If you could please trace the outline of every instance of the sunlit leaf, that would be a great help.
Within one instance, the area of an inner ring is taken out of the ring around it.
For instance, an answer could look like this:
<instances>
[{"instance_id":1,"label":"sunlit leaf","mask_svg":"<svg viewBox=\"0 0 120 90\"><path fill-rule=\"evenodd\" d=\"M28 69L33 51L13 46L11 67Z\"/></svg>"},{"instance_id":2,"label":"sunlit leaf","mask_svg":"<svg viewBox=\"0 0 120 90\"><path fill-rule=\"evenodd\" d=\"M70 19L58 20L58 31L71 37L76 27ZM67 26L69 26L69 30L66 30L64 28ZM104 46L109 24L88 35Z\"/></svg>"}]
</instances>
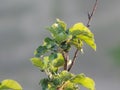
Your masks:
<instances>
[{"instance_id":1,"label":"sunlit leaf","mask_svg":"<svg viewBox=\"0 0 120 90\"><path fill-rule=\"evenodd\" d=\"M82 85L83 86L91 90L95 90L95 84L94 80L88 77L87 77L83 74L78 74L80 75L76 75L73 79L72 77L71 82Z\"/></svg>"},{"instance_id":2,"label":"sunlit leaf","mask_svg":"<svg viewBox=\"0 0 120 90\"><path fill-rule=\"evenodd\" d=\"M82 23L76 23L74 26L69 29L71 35L72 33L73 37L77 38L83 41L89 45L89 46L95 50L96 50L96 46L94 38L94 34L88 29L90 28L88 28Z\"/></svg>"},{"instance_id":3,"label":"sunlit leaf","mask_svg":"<svg viewBox=\"0 0 120 90\"><path fill-rule=\"evenodd\" d=\"M64 81L70 80L74 75L71 73L67 71L63 71L59 74L59 78L63 80Z\"/></svg>"},{"instance_id":4,"label":"sunlit leaf","mask_svg":"<svg viewBox=\"0 0 120 90\"><path fill-rule=\"evenodd\" d=\"M54 23L51 27L47 28L51 33L53 37L61 32L65 31L66 29L66 24L64 23L65 22L58 19L56 19L56 23Z\"/></svg>"},{"instance_id":5,"label":"sunlit leaf","mask_svg":"<svg viewBox=\"0 0 120 90\"><path fill-rule=\"evenodd\" d=\"M61 43L65 41L68 37L66 33L64 32L62 32L60 33L56 35L55 34L55 39L57 43Z\"/></svg>"},{"instance_id":6,"label":"sunlit leaf","mask_svg":"<svg viewBox=\"0 0 120 90\"><path fill-rule=\"evenodd\" d=\"M63 54L57 53L57 58L52 61L53 66L55 67L59 67L64 65L64 59L62 55Z\"/></svg>"},{"instance_id":7,"label":"sunlit leaf","mask_svg":"<svg viewBox=\"0 0 120 90\"><path fill-rule=\"evenodd\" d=\"M79 49L82 49L83 44L82 40L81 40L77 38L73 38L70 42L70 43Z\"/></svg>"},{"instance_id":8,"label":"sunlit leaf","mask_svg":"<svg viewBox=\"0 0 120 90\"><path fill-rule=\"evenodd\" d=\"M49 67L49 63L50 61L48 56L46 56L43 58L44 68L45 69Z\"/></svg>"},{"instance_id":9,"label":"sunlit leaf","mask_svg":"<svg viewBox=\"0 0 120 90\"><path fill-rule=\"evenodd\" d=\"M68 36L66 32L66 23L65 25L64 21L62 21L58 19L56 21L56 23L55 23L50 27L48 29L51 33L52 37L54 38L57 43L60 43L64 41L68 38Z\"/></svg>"},{"instance_id":10,"label":"sunlit leaf","mask_svg":"<svg viewBox=\"0 0 120 90\"><path fill-rule=\"evenodd\" d=\"M59 19L56 19L57 23L65 30L66 30L66 26L67 26L65 22Z\"/></svg>"},{"instance_id":11,"label":"sunlit leaf","mask_svg":"<svg viewBox=\"0 0 120 90\"><path fill-rule=\"evenodd\" d=\"M86 43L96 51L96 45L94 39L95 38L90 38L83 35L79 35L78 37Z\"/></svg>"},{"instance_id":12,"label":"sunlit leaf","mask_svg":"<svg viewBox=\"0 0 120 90\"><path fill-rule=\"evenodd\" d=\"M65 82L65 84L63 86L64 90L78 90L75 84L69 81Z\"/></svg>"},{"instance_id":13,"label":"sunlit leaf","mask_svg":"<svg viewBox=\"0 0 120 90\"><path fill-rule=\"evenodd\" d=\"M4 80L2 81L0 86L0 90L22 90L22 87L21 86L17 81L9 79Z\"/></svg>"},{"instance_id":14,"label":"sunlit leaf","mask_svg":"<svg viewBox=\"0 0 120 90\"><path fill-rule=\"evenodd\" d=\"M44 66L44 64L42 60L40 58L34 57L35 58L31 58L31 61L33 65L41 69L42 70Z\"/></svg>"}]
</instances>

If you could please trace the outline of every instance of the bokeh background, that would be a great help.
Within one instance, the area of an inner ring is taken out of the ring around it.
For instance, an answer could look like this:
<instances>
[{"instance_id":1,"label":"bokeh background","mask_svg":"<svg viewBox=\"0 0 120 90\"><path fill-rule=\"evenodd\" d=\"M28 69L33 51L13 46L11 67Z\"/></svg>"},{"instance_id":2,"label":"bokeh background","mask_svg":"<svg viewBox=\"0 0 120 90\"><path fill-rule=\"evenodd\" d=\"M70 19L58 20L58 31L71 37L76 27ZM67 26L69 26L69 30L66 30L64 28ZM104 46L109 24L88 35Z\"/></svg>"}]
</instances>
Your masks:
<instances>
[{"instance_id":1,"label":"bokeh background","mask_svg":"<svg viewBox=\"0 0 120 90\"><path fill-rule=\"evenodd\" d=\"M54 23L56 18L59 18L65 21L68 25L68 27L72 26L74 23L79 22L87 23L87 13L91 10L95 0L0 0L0 81L1 81L8 78L16 80L23 86L24 90L41 90L40 86L38 84L40 79L44 77L45 75L46 74L42 73L36 68L31 64L30 59L33 55L34 50L42 43L43 38L50 35L49 34L45 28L53 23ZM120 30L120 0L98 0L99 2L97 10L92 22L91 21L91 26L90 28L95 35L95 37L97 45L97 50L95 53L90 47L86 46L84 50L85 54L79 55L77 62L73 68L72 71L74 73L84 73L88 76L93 78L95 80L96 84L96 90L119 90L120 86ZM87 90L84 88L80 90Z\"/></svg>"}]
</instances>

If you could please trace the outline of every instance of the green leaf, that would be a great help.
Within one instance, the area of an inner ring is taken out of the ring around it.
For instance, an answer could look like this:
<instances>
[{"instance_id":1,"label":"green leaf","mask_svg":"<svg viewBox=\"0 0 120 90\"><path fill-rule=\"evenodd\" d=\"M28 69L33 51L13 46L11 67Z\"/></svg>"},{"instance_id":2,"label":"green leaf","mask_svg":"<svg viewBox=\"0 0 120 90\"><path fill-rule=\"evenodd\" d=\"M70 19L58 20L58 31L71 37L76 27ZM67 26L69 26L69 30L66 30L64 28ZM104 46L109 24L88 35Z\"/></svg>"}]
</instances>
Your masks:
<instances>
[{"instance_id":1,"label":"green leaf","mask_svg":"<svg viewBox=\"0 0 120 90\"><path fill-rule=\"evenodd\" d=\"M50 27L47 29L51 32L52 36L58 44L64 41L68 38L66 31L66 23L65 25L64 21L62 21L58 19L56 21L56 23L55 23Z\"/></svg>"},{"instance_id":2,"label":"green leaf","mask_svg":"<svg viewBox=\"0 0 120 90\"><path fill-rule=\"evenodd\" d=\"M49 81L47 78L43 78L45 79L40 80L40 83L42 87L42 90L47 90Z\"/></svg>"},{"instance_id":3,"label":"green leaf","mask_svg":"<svg viewBox=\"0 0 120 90\"><path fill-rule=\"evenodd\" d=\"M90 38L82 35L80 35L81 40L82 40L86 43L92 48L96 51L96 45L94 41L94 38Z\"/></svg>"},{"instance_id":4,"label":"green leaf","mask_svg":"<svg viewBox=\"0 0 120 90\"><path fill-rule=\"evenodd\" d=\"M65 25L64 21L62 21L58 19L57 18L56 23L54 23L51 27L47 28L51 33L53 37L58 34L66 30L66 23Z\"/></svg>"},{"instance_id":5,"label":"green leaf","mask_svg":"<svg viewBox=\"0 0 120 90\"><path fill-rule=\"evenodd\" d=\"M71 82L82 85L83 86L91 90L95 90L95 84L94 80L88 77L87 77L83 74L78 74L80 75L76 75L73 79L72 77Z\"/></svg>"},{"instance_id":6,"label":"green leaf","mask_svg":"<svg viewBox=\"0 0 120 90\"><path fill-rule=\"evenodd\" d=\"M22 87L21 86L17 81L9 79L4 80L2 81L0 86L0 90L22 90Z\"/></svg>"},{"instance_id":7,"label":"green leaf","mask_svg":"<svg viewBox=\"0 0 120 90\"><path fill-rule=\"evenodd\" d=\"M60 67L64 65L64 59L61 53L57 53L57 58L52 61L52 65L55 67Z\"/></svg>"},{"instance_id":8,"label":"green leaf","mask_svg":"<svg viewBox=\"0 0 120 90\"><path fill-rule=\"evenodd\" d=\"M59 19L56 19L56 20L58 24L59 25L65 30L66 30L66 26L67 26L65 22Z\"/></svg>"},{"instance_id":9,"label":"green leaf","mask_svg":"<svg viewBox=\"0 0 120 90\"><path fill-rule=\"evenodd\" d=\"M53 60L57 58L57 53L51 53L50 57L49 55L49 60Z\"/></svg>"},{"instance_id":10,"label":"green leaf","mask_svg":"<svg viewBox=\"0 0 120 90\"><path fill-rule=\"evenodd\" d=\"M64 90L78 90L78 89L75 84L69 81L65 82L65 84L63 86Z\"/></svg>"},{"instance_id":11,"label":"green leaf","mask_svg":"<svg viewBox=\"0 0 120 90\"><path fill-rule=\"evenodd\" d=\"M83 44L82 40L81 40L77 38L73 38L70 42L70 43L79 49L82 49Z\"/></svg>"},{"instance_id":12,"label":"green leaf","mask_svg":"<svg viewBox=\"0 0 120 90\"><path fill-rule=\"evenodd\" d=\"M36 50L34 54L35 54L36 57L39 57L47 52L48 50L46 46L39 46Z\"/></svg>"},{"instance_id":13,"label":"green leaf","mask_svg":"<svg viewBox=\"0 0 120 90\"><path fill-rule=\"evenodd\" d=\"M57 89L54 85L53 87L51 87L47 90L56 90Z\"/></svg>"},{"instance_id":14,"label":"green leaf","mask_svg":"<svg viewBox=\"0 0 120 90\"><path fill-rule=\"evenodd\" d=\"M55 40L57 43L61 43L65 41L68 37L66 33L65 32L61 32L61 33L55 35Z\"/></svg>"},{"instance_id":15,"label":"green leaf","mask_svg":"<svg viewBox=\"0 0 120 90\"><path fill-rule=\"evenodd\" d=\"M31 58L31 61L34 66L38 67L42 70L43 70L44 64L42 60L40 58L34 57L35 58Z\"/></svg>"},{"instance_id":16,"label":"green leaf","mask_svg":"<svg viewBox=\"0 0 120 90\"><path fill-rule=\"evenodd\" d=\"M96 50L96 46L94 38L94 34L88 29L90 28L88 28L82 23L76 23L74 26L69 29L70 34L73 35L73 39L74 37L79 39L83 41L89 45L89 46L95 50Z\"/></svg>"},{"instance_id":17,"label":"green leaf","mask_svg":"<svg viewBox=\"0 0 120 90\"><path fill-rule=\"evenodd\" d=\"M63 71L59 74L59 78L63 81L67 81L71 79L74 75L71 73L67 71Z\"/></svg>"},{"instance_id":18,"label":"green leaf","mask_svg":"<svg viewBox=\"0 0 120 90\"><path fill-rule=\"evenodd\" d=\"M70 43L68 43L69 41L68 42L66 41L64 42L62 42L60 46L61 49L66 52L70 52L68 51L72 48L71 47Z\"/></svg>"},{"instance_id":19,"label":"green leaf","mask_svg":"<svg viewBox=\"0 0 120 90\"><path fill-rule=\"evenodd\" d=\"M56 77L52 80L52 81L55 86L62 84L61 83L61 82L60 78Z\"/></svg>"},{"instance_id":20,"label":"green leaf","mask_svg":"<svg viewBox=\"0 0 120 90\"><path fill-rule=\"evenodd\" d=\"M48 56L46 56L43 58L44 68L45 69L49 68L49 65L50 61Z\"/></svg>"},{"instance_id":21,"label":"green leaf","mask_svg":"<svg viewBox=\"0 0 120 90\"><path fill-rule=\"evenodd\" d=\"M44 39L44 43L43 46L46 46L47 50L48 49L54 48L56 44L54 40L48 37Z\"/></svg>"}]
</instances>

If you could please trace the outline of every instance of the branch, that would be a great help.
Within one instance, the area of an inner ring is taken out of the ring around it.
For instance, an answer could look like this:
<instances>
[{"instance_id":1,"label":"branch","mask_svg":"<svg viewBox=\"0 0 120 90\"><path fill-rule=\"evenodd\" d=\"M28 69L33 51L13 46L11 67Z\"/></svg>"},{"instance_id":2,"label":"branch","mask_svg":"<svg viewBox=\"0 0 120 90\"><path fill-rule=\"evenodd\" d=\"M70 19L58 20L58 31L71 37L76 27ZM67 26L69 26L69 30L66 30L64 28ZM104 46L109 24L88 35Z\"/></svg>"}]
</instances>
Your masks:
<instances>
[{"instance_id":1,"label":"branch","mask_svg":"<svg viewBox=\"0 0 120 90\"><path fill-rule=\"evenodd\" d=\"M67 70L67 63L69 59L68 53L67 52L63 52L62 54L65 62L64 66L64 70Z\"/></svg>"},{"instance_id":2,"label":"branch","mask_svg":"<svg viewBox=\"0 0 120 90\"><path fill-rule=\"evenodd\" d=\"M94 15L97 7L98 0L96 0L95 5L94 3L93 9L91 13L88 13L88 21L86 26L89 27L90 27L90 23L92 19L93 15Z\"/></svg>"},{"instance_id":3,"label":"branch","mask_svg":"<svg viewBox=\"0 0 120 90\"><path fill-rule=\"evenodd\" d=\"M75 52L72 62L69 68L68 67L68 71L70 71L72 67L75 62L79 49L78 48Z\"/></svg>"},{"instance_id":4,"label":"branch","mask_svg":"<svg viewBox=\"0 0 120 90\"><path fill-rule=\"evenodd\" d=\"M89 28L90 27L90 23L95 12L97 7L98 0L96 0L95 4L94 5L91 13L88 13L88 21L86 26ZM69 68L68 67L68 71L70 71L75 62L79 49L76 49L72 62Z\"/></svg>"}]
</instances>

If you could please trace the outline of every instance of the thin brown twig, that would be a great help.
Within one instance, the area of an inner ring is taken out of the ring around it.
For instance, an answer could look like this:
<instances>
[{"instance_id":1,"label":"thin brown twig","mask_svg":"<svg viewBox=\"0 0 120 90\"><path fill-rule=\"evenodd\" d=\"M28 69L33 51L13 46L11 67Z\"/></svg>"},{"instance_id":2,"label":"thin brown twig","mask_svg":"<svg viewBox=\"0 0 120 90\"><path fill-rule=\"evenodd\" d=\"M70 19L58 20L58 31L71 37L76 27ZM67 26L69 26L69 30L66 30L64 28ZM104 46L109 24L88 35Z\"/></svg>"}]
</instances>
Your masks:
<instances>
[{"instance_id":1,"label":"thin brown twig","mask_svg":"<svg viewBox=\"0 0 120 90\"><path fill-rule=\"evenodd\" d=\"M96 0L95 4L94 5L91 13L88 13L88 21L86 26L89 27L90 27L90 23L95 12L97 7L98 0ZM75 62L79 49L76 49L74 56L72 60L72 62L69 68L68 67L68 71L70 71Z\"/></svg>"},{"instance_id":2,"label":"thin brown twig","mask_svg":"<svg viewBox=\"0 0 120 90\"><path fill-rule=\"evenodd\" d=\"M75 52L72 62L69 68L68 67L68 71L70 71L72 67L75 62L79 49L78 48Z\"/></svg>"},{"instance_id":3,"label":"thin brown twig","mask_svg":"<svg viewBox=\"0 0 120 90\"><path fill-rule=\"evenodd\" d=\"M91 21L93 16L95 13L97 6L98 0L96 0L95 5L94 3L93 9L91 13L92 14L88 13L88 21L86 26L89 27L90 27L90 21Z\"/></svg>"},{"instance_id":4,"label":"thin brown twig","mask_svg":"<svg viewBox=\"0 0 120 90\"><path fill-rule=\"evenodd\" d=\"M62 54L65 62L64 65L64 70L67 70L67 62L69 58L69 57L67 52L63 52Z\"/></svg>"}]
</instances>

